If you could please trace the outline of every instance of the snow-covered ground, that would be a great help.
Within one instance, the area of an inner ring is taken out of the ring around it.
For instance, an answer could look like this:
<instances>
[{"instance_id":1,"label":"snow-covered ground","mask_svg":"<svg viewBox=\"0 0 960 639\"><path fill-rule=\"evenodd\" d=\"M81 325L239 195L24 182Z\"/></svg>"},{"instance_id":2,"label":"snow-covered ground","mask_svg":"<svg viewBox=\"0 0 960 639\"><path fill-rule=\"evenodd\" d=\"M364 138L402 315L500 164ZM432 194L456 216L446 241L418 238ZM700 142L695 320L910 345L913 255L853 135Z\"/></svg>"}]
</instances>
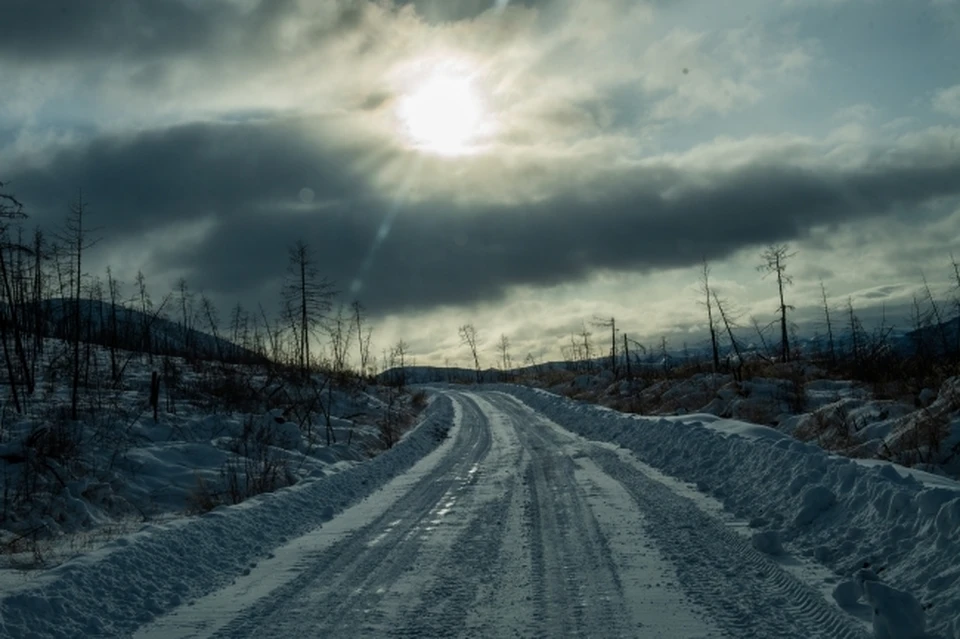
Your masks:
<instances>
[{"instance_id":1,"label":"snow-covered ground","mask_svg":"<svg viewBox=\"0 0 960 639\"><path fill-rule=\"evenodd\" d=\"M453 420L451 403L442 399L429 406L427 417L393 448L370 460L329 476L312 478L270 494L259 495L237 505L220 507L200 517L183 518L164 524L150 524L17 586L5 588L0 604L0 637L75 637L128 636L137 628L169 610L229 584L252 571L259 562L269 559L278 546L309 532L367 496L406 470L440 443Z\"/></svg>"},{"instance_id":2,"label":"snow-covered ground","mask_svg":"<svg viewBox=\"0 0 960 639\"><path fill-rule=\"evenodd\" d=\"M410 394L352 383L330 388L325 378L315 376L310 385L275 367L222 365L210 362L144 356L119 350L117 356L125 371L119 384L111 380L110 353L96 346L91 354L91 385L82 388L78 421L70 420L68 384L55 380L57 355L62 349L56 340L47 340L43 382L26 403L24 415L5 414L0 431L0 587L34 579L39 571L90 551L144 525L202 513L222 504L236 503L257 494L336 473L368 459L384 449L381 426L391 417L401 431L414 412ZM152 372L160 372L159 408L156 422L148 400Z\"/></svg>"},{"instance_id":3,"label":"snow-covered ground","mask_svg":"<svg viewBox=\"0 0 960 639\"><path fill-rule=\"evenodd\" d=\"M954 478L960 478L960 377L946 379L939 387L908 390L910 385L905 382L897 388L881 388L846 380L830 378L816 367L797 364L769 364L764 373L738 381L730 374L698 373L616 380L609 371L589 374L555 373L544 389L578 399L590 401L620 410L649 415L710 415L773 427L796 438L854 458L880 459ZM533 377L530 385L543 387L543 379Z\"/></svg>"},{"instance_id":4,"label":"snow-covered ground","mask_svg":"<svg viewBox=\"0 0 960 639\"><path fill-rule=\"evenodd\" d=\"M749 524L755 544L767 552L782 545L799 557L828 568L837 594L835 598L849 613L867 618L878 625L877 637L923 636L907 632L917 620L897 618L916 602L926 615L929 628L946 637L960 637L960 483L882 462L850 459L834 455L814 445L802 443L773 429L708 415L665 418L628 416L606 408L565 399L540 390L517 387L503 388L561 425L588 438L615 443L670 476L695 485L698 492L713 496L727 511ZM887 623L904 625L899 633L884 634ZM863 586L876 577L883 586ZM874 621L873 610L880 609L880 617Z\"/></svg>"},{"instance_id":5,"label":"snow-covered ground","mask_svg":"<svg viewBox=\"0 0 960 639\"><path fill-rule=\"evenodd\" d=\"M332 476L319 478L193 519L147 529L118 540L94 554L69 562L0 599L0 631L5 636L267 637L350 636L833 637L960 637L960 552L960 486L938 477L934 486L889 464L867 466L794 440L774 430L716 418L648 419L580 403L531 388L505 386L439 390L422 424L386 454ZM452 425L448 438L437 435Z\"/></svg>"}]
</instances>

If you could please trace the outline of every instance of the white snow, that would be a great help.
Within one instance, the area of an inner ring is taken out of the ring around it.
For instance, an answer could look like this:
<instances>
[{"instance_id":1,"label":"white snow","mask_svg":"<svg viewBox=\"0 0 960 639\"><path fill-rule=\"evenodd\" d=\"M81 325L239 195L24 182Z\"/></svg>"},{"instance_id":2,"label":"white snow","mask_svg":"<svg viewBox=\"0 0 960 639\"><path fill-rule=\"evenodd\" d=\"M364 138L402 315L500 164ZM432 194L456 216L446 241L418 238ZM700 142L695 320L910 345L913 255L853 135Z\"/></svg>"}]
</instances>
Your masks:
<instances>
[{"instance_id":1,"label":"white snow","mask_svg":"<svg viewBox=\"0 0 960 639\"><path fill-rule=\"evenodd\" d=\"M775 530L766 530L752 534L752 543L754 548L766 554L775 556L783 554L783 549L779 532Z\"/></svg>"},{"instance_id":2,"label":"white snow","mask_svg":"<svg viewBox=\"0 0 960 639\"><path fill-rule=\"evenodd\" d=\"M591 439L616 443L663 472L692 484L721 501L729 511L741 519L767 523L767 530L776 530L787 549L820 562L833 571L841 581L853 578L864 565L876 567L884 585L918 599L930 630L950 637L960 635L960 484L937 476L934 487L924 482L925 477L907 469L876 461L866 464L831 454L814 445L801 443L764 428L701 416L653 418L622 414L606 408L562 398L542 390L502 384L496 388L517 397L562 426ZM887 621L893 613L881 610L879 628L898 627L899 620ZM837 603L851 604L850 592L841 587Z\"/></svg>"},{"instance_id":3,"label":"white snow","mask_svg":"<svg viewBox=\"0 0 960 639\"><path fill-rule=\"evenodd\" d=\"M630 415L519 386L499 385L446 392L427 409L426 421L391 450L367 462L189 520L150 525L5 592L0 602L0 636L68 637L73 636L187 636L185 629L204 627L227 637L244 622L282 634L303 625L289 612L314 600L340 601L357 616L323 620L342 635L423 630L442 635L451 623L467 623L463 633L487 637L510 631L561 633L571 624L594 623L598 634L627 634L641 624L665 636L707 635L716 627L781 636L860 636L867 626L877 638L959 637L960 629L960 483L885 463L845 459L769 428L703 414L654 419ZM143 452L143 463L188 468L196 451L183 440L166 450ZM456 431L432 465L410 468L441 443L433 429L456 420L469 422L469 432ZM324 558L305 585L297 553L306 551L311 561L334 543L349 556ZM81 482L69 485L62 507L80 512L97 485ZM341 513L397 476L391 488L342 519ZM715 502L740 523L738 530L712 509ZM292 430L284 446L297 447ZM567 573L591 577L571 581ZM407 619L395 629L389 620Z\"/></svg>"},{"instance_id":4,"label":"white snow","mask_svg":"<svg viewBox=\"0 0 960 639\"><path fill-rule=\"evenodd\" d=\"M328 477L310 479L271 494L259 495L235 506L222 506L202 516L158 525L146 525L138 532L118 538L99 549L61 565L0 599L0 637L37 637L124 636L164 612L224 586L249 571L279 545L318 526L406 470L440 443L433 431L434 426L453 424L453 409L449 400L441 399L432 403L423 422L392 448L369 461Z\"/></svg>"}]
</instances>

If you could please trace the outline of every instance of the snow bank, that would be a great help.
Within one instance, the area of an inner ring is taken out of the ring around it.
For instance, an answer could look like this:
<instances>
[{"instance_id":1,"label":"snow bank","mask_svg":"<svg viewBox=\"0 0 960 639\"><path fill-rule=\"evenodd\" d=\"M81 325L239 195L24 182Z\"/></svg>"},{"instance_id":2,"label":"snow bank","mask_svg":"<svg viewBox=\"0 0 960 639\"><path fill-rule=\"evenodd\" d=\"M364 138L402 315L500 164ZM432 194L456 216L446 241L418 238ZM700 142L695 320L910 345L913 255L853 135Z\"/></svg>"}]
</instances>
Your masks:
<instances>
[{"instance_id":1,"label":"snow bank","mask_svg":"<svg viewBox=\"0 0 960 639\"><path fill-rule=\"evenodd\" d=\"M430 404L420 425L401 439L392 449L340 473L256 497L233 507L221 507L201 517L145 527L139 532L116 540L98 551L66 563L38 579L36 584L0 598L0 637L34 637L123 636L166 611L223 586L255 565L278 544L316 528L340 511L367 496L410 467L440 443L434 428L452 424L454 416L451 400L441 397Z\"/></svg>"},{"instance_id":2,"label":"snow bank","mask_svg":"<svg viewBox=\"0 0 960 639\"><path fill-rule=\"evenodd\" d=\"M876 610L875 630L878 637L922 637L924 610L929 631L956 638L960 632L960 483L943 481L939 487L930 487L912 475L903 476L892 464L876 464L870 467L827 453L822 448L745 426L678 418L645 418L563 398L537 389L503 385L496 387L520 399L564 427L588 438L615 443L634 452L642 461L695 485L723 502L726 508L743 519L761 521L792 549L830 566L841 578L852 579L862 568L874 568L884 587L874 586L857 593ZM852 595L848 586L834 595L848 604ZM757 538L756 543L775 549L769 537Z\"/></svg>"}]
</instances>

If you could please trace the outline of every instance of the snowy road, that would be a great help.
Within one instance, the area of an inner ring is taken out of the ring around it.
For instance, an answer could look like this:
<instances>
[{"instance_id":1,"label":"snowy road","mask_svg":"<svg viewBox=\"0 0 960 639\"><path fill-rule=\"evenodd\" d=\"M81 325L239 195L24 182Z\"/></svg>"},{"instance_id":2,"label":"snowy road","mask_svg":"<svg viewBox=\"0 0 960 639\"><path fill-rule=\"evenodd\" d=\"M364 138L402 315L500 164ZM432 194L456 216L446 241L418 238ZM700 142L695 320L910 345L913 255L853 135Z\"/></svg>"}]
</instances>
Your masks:
<instances>
[{"instance_id":1,"label":"snowy road","mask_svg":"<svg viewBox=\"0 0 960 639\"><path fill-rule=\"evenodd\" d=\"M137 637L476 637L864 637L865 629L771 559L754 550L746 540L624 452L574 436L515 399L502 393L450 391L459 421L449 442L374 495L306 536L292 540L229 587L177 609L137 632Z\"/></svg>"}]
</instances>

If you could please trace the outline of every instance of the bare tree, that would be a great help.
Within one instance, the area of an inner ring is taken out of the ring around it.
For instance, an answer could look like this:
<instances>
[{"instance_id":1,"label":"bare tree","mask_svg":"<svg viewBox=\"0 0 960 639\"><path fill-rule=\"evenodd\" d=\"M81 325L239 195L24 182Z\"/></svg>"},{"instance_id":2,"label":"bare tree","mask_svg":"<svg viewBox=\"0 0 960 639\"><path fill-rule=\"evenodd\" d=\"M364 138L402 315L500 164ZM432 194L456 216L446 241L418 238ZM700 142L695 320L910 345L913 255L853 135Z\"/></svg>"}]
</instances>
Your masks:
<instances>
[{"instance_id":1,"label":"bare tree","mask_svg":"<svg viewBox=\"0 0 960 639\"><path fill-rule=\"evenodd\" d=\"M148 353L152 364L153 351L150 316L153 308L153 304L146 287L144 274L139 269L135 280L137 288L137 299L140 315L140 344L141 352Z\"/></svg>"},{"instance_id":2,"label":"bare tree","mask_svg":"<svg viewBox=\"0 0 960 639\"><path fill-rule=\"evenodd\" d=\"M500 338L497 344L497 349L502 367L502 372L505 376L512 367L510 355L510 340L505 334L501 334Z\"/></svg>"},{"instance_id":3,"label":"bare tree","mask_svg":"<svg viewBox=\"0 0 960 639\"><path fill-rule=\"evenodd\" d=\"M828 341L828 346L831 365L835 366L837 362L836 350L828 300L825 285L821 279L820 283L823 307L827 331Z\"/></svg>"},{"instance_id":4,"label":"bare tree","mask_svg":"<svg viewBox=\"0 0 960 639\"><path fill-rule=\"evenodd\" d=\"M781 349L780 358L782 362L790 361L790 348L787 311L794 308L785 304L784 288L793 283L792 277L786 273L787 261L797 254L789 251L788 245L771 245L761 254L762 264L757 267L766 276L772 274L776 276L780 304L779 309L781 332Z\"/></svg>"},{"instance_id":5,"label":"bare tree","mask_svg":"<svg viewBox=\"0 0 960 639\"><path fill-rule=\"evenodd\" d=\"M587 327L586 323L582 322L581 332L579 336L582 343L582 356L585 369L588 370L592 368L591 361L593 356L590 338L592 334Z\"/></svg>"},{"instance_id":6,"label":"bare tree","mask_svg":"<svg viewBox=\"0 0 960 639\"><path fill-rule=\"evenodd\" d=\"M711 271L709 264L704 257L701 265L700 286L700 292L703 296L703 301L699 303L706 307L708 322L708 327L711 341L713 368L714 372L718 371L720 366L719 350L718 343L716 325L714 320L711 299L710 275Z\"/></svg>"},{"instance_id":7,"label":"bare tree","mask_svg":"<svg viewBox=\"0 0 960 639\"><path fill-rule=\"evenodd\" d=\"M343 377L347 369L347 360L353 334L353 318L347 315L345 308L340 304L336 313L328 320L326 328L328 335L332 356L331 363L332 371L336 377Z\"/></svg>"},{"instance_id":8,"label":"bare tree","mask_svg":"<svg viewBox=\"0 0 960 639\"><path fill-rule=\"evenodd\" d=\"M177 280L175 287L178 295L178 299L180 307L181 325L181 333L182 345L186 352L191 352L191 344L192 340L191 335L191 325L194 314L193 307L193 301L194 297L185 278L182 277Z\"/></svg>"},{"instance_id":9,"label":"bare tree","mask_svg":"<svg viewBox=\"0 0 960 639\"><path fill-rule=\"evenodd\" d=\"M405 341L401 339L395 345L391 351L390 356L390 365L395 371L396 386L402 390L406 384L406 357L409 350L409 345Z\"/></svg>"},{"instance_id":10,"label":"bare tree","mask_svg":"<svg viewBox=\"0 0 960 639\"><path fill-rule=\"evenodd\" d=\"M714 302L720 315L738 363L737 365L738 369L743 363L742 353L738 341L733 332L735 325L735 320L724 308L724 302L717 296L716 291L713 291ZM735 376L739 378L739 373L735 371Z\"/></svg>"},{"instance_id":11,"label":"bare tree","mask_svg":"<svg viewBox=\"0 0 960 639\"><path fill-rule=\"evenodd\" d=\"M955 352L960 357L960 264L951 252L951 263L956 284L955 291L954 304L958 325L955 330L956 331L954 347L955 347Z\"/></svg>"},{"instance_id":12,"label":"bare tree","mask_svg":"<svg viewBox=\"0 0 960 639\"><path fill-rule=\"evenodd\" d=\"M851 352L852 358L855 364L860 365L864 348L864 332L863 327L856 315L852 302L852 298L848 297L847 305L849 328L851 339Z\"/></svg>"},{"instance_id":13,"label":"bare tree","mask_svg":"<svg viewBox=\"0 0 960 639\"><path fill-rule=\"evenodd\" d=\"M669 353L668 346L669 345L667 337L665 336L661 336L660 351L661 362L664 374L666 374L670 367L671 357Z\"/></svg>"},{"instance_id":14,"label":"bare tree","mask_svg":"<svg viewBox=\"0 0 960 639\"><path fill-rule=\"evenodd\" d=\"M71 204L62 239L70 257L72 290L72 328L71 332L72 362L71 419L76 420L78 416L79 394L81 367L80 359L82 335L82 323L81 302L83 287L83 266L82 259L84 252L95 244L96 240L90 241L89 236L92 231L85 226L85 215L87 211L87 205L83 198L83 191L78 191L77 199Z\"/></svg>"},{"instance_id":15,"label":"bare tree","mask_svg":"<svg viewBox=\"0 0 960 639\"><path fill-rule=\"evenodd\" d=\"M330 310L332 297L334 293L332 284L326 279L319 276L312 256L306 244L301 240L289 249L289 260L287 280L283 289L284 308L289 317L287 318L295 335L295 342L297 346L297 358L301 374L308 378L311 364L310 340L318 331L326 314Z\"/></svg>"},{"instance_id":16,"label":"bare tree","mask_svg":"<svg viewBox=\"0 0 960 639\"><path fill-rule=\"evenodd\" d=\"M617 336L616 321L614 317L608 319L594 318L594 325L601 328L609 328L611 332L611 343L610 356L611 370L615 378L618 376L617 355Z\"/></svg>"},{"instance_id":17,"label":"bare tree","mask_svg":"<svg viewBox=\"0 0 960 639\"><path fill-rule=\"evenodd\" d=\"M478 342L478 337L477 332L473 324L464 324L459 327L459 334L461 339L461 343L467 345L471 352L474 362L477 383L481 383L481 372L477 346Z\"/></svg>"},{"instance_id":18,"label":"bare tree","mask_svg":"<svg viewBox=\"0 0 960 639\"><path fill-rule=\"evenodd\" d=\"M107 278L107 292L110 305L107 326L107 344L110 356L111 376L111 380L116 384L118 372L118 365L117 350L119 347L119 332L118 309L120 294L120 282L113 277L112 273L112 269L108 266L106 270Z\"/></svg>"},{"instance_id":19,"label":"bare tree","mask_svg":"<svg viewBox=\"0 0 960 639\"><path fill-rule=\"evenodd\" d=\"M17 387L19 382L17 372L18 367L14 355L10 353L8 341L8 329L11 325L16 330L17 323L15 314L16 304L15 300L11 298L11 292L9 286L9 278L6 272L6 247L10 242L8 235L9 226L11 221L25 218L21 204L13 195L0 191L0 242L0 266L3 266L4 295L7 303L0 306L0 335L11 392L11 398L17 413L21 413L23 409ZM0 190L4 187L4 183L0 183Z\"/></svg>"},{"instance_id":20,"label":"bare tree","mask_svg":"<svg viewBox=\"0 0 960 639\"><path fill-rule=\"evenodd\" d=\"M939 305L934 297L930 285L925 275L921 270L921 276L923 283L924 289L931 311L932 316L940 339L944 357L950 357L951 351L946 331L946 327L940 309Z\"/></svg>"},{"instance_id":21,"label":"bare tree","mask_svg":"<svg viewBox=\"0 0 960 639\"><path fill-rule=\"evenodd\" d=\"M226 359L222 349L222 341L219 334L219 314L214 304L206 294L201 293L200 304L200 312L206 320L213 339L214 345L213 351L221 365L226 364Z\"/></svg>"},{"instance_id":22,"label":"bare tree","mask_svg":"<svg viewBox=\"0 0 960 639\"><path fill-rule=\"evenodd\" d=\"M355 300L352 304L353 315L353 319L358 341L360 376L365 376L370 363L370 345L372 334L372 327L367 326L365 331L364 326L366 319L364 309L360 302Z\"/></svg>"},{"instance_id":23,"label":"bare tree","mask_svg":"<svg viewBox=\"0 0 960 639\"><path fill-rule=\"evenodd\" d=\"M761 344L763 356L764 359L768 359L770 356L769 354L771 351L764 335L764 330L770 328L769 324L765 327L761 327L758 319L754 316L749 317L753 326L757 334Z\"/></svg>"}]
</instances>

